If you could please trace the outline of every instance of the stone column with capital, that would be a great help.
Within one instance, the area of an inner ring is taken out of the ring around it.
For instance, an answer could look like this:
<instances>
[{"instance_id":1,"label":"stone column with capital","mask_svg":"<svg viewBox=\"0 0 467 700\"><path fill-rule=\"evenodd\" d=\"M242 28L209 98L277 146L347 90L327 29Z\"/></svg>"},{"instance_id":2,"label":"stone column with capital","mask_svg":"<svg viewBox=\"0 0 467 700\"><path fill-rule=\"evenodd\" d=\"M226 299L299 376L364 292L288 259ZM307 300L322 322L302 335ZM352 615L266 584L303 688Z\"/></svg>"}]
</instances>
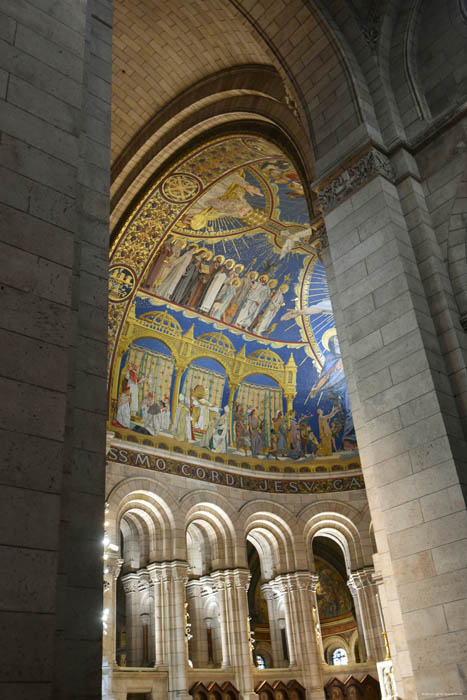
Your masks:
<instances>
[{"instance_id":1,"label":"stone column with capital","mask_svg":"<svg viewBox=\"0 0 467 700\"><path fill-rule=\"evenodd\" d=\"M154 667L164 666L166 664L165 641L165 631L163 623L163 613L165 605L164 594L164 589L162 585L162 575L161 564L153 563L147 567L152 588L153 600L153 620L152 629L153 639L152 646L154 650Z\"/></svg>"},{"instance_id":2,"label":"stone column with capital","mask_svg":"<svg viewBox=\"0 0 467 700\"><path fill-rule=\"evenodd\" d=\"M287 666L293 667L297 665L297 658L294 632L293 625L293 618L291 612L290 594L287 583L280 576L269 582L269 584L274 592L276 599L276 605L278 605L283 609L285 618L285 632L288 656ZM280 629L284 629L284 627L279 626ZM283 651L282 656L284 657Z\"/></svg>"},{"instance_id":3,"label":"stone column with capital","mask_svg":"<svg viewBox=\"0 0 467 700\"><path fill-rule=\"evenodd\" d=\"M190 618L192 639L189 644L189 657L191 660L194 668L207 668L209 664L207 630L203 613L204 601L202 597L203 582L199 579L189 580L186 586L186 593L188 604L188 610Z\"/></svg>"},{"instance_id":4,"label":"stone column with capital","mask_svg":"<svg viewBox=\"0 0 467 700\"><path fill-rule=\"evenodd\" d=\"M117 582L124 560L119 558L117 554L111 552L105 562L104 573L103 618L105 624L103 636L103 673L102 694L103 700L114 700L114 696L112 690L112 683L113 669L116 662L116 614Z\"/></svg>"},{"instance_id":5,"label":"stone column with capital","mask_svg":"<svg viewBox=\"0 0 467 700\"><path fill-rule=\"evenodd\" d=\"M125 617L126 623L125 628L126 634L127 666L138 666L142 663L139 654L138 636L140 631L139 598L140 600L139 583L139 575L135 573L124 574L121 579L125 594L125 603L126 613Z\"/></svg>"},{"instance_id":6,"label":"stone column with capital","mask_svg":"<svg viewBox=\"0 0 467 700\"><path fill-rule=\"evenodd\" d=\"M269 621L269 626L271 638L271 642L273 663L273 667L280 668L284 668L288 666L288 662L284 657L278 611L277 612L276 597L273 587L270 583L261 584L261 589L267 604Z\"/></svg>"},{"instance_id":7,"label":"stone column with capital","mask_svg":"<svg viewBox=\"0 0 467 700\"><path fill-rule=\"evenodd\" d=\"M165 655L168 672L168 700L192 700L188 692L188 648L186 632L185 588L187 581L188 564L184 561L175 561L173 562L165 562L160 565L162 579L161 583L163 603L162 614L162 625L166 632L165 645Z\"/></svg>"},{"instance_id":8,"label":"stone column with capital","mask_svg":"<svg viewBox=\"0 0 467 700\"><path fill-rule=\"evenodd\" d=\"M229 573L230 584L229 588L232 617L234 624L234 629L232 643L232 658L235 669L235 682L243 700L253 700L257 697L254 692L253 667L252 651L250 647L250 629L248 609L248 589L251 575L249 570L238 568Z\"/></svg>"},{"instance_id":9,"label":"stone column with capital","mask_svg":"<svg viewBox=\"0 0 467 700\"><path fill-rule=\"evenodd\" d=\"M377 593L377 586L373 576L374 572L373 566L351 572L348 582L348 586L353 597L357 619L362 657L362 661L382 661L385 657L385 652L383 638L383 632L379 617L376 597Z\"/></svg>"},{"instance_id":10,"label":"stone column with capital","mask_svg":"<svg viewBox=\"0 0 467 700\"><path fill-rule=\"evenodd\" d=\"M210 577L213 583L213 587L217 594L217 601L219 609L220 621L220 632L222 656L222 660L221 664L222 668L228 668L232 666L231 657L231 646L232 622L230 618L230 611L227 591L226 576L226 571L216 571L211 573Z\"/></svg>"},{"instance_id":11,"label":"stone column with capital","mask_svg":"<svg viewBox=\"0 0 467 700\"><path fill-rule=\"evenodd\" d=\"M321 664L322 659L317 642L313 612L314 598L313 589L314 581L311 573L304 571L285 574L276 577L275 582L285 594L285 605L287 629L287 634L289 643L290 665L298 666L301 671L302 682L307 690L308 696L316 700L324 700L324 694Z\"/></svg>"}]
</instances>

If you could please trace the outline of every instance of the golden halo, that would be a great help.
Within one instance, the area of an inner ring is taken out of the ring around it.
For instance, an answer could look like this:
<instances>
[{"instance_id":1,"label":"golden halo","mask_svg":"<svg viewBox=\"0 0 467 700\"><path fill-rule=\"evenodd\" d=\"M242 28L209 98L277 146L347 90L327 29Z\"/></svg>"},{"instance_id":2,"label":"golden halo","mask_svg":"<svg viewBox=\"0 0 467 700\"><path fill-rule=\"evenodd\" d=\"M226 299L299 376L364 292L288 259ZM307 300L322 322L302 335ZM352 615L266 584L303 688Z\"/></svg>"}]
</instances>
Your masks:
<instances>
[{"instance_id":1,"label":"golden halo","mask_svg":"<svg viewBox=\"0 0 467 700\"><path fill-rule=\"evenodd\" d=\"M232 283L231 281L232 286L237 287L240 285L240 279L238 277L234 277L236 278L233 278Z\"/></svg>"},{"instance_id":2,"label":"golden halo","mask_svg":"<svg viewBox=\"0 0 467 700\"><path fill-rule=\"evenodd\" d=\"M209 261L212 259L213 255L213 251L206 249L201 249L205 251L204 256L204 260Z\"/></svg>"},{"instance_id":3,"label":"golden halo","mask_svg":"<svg viewBox=\"0 0 467 700\"><path fill-rule=\"evenodd\" d=\"M337 335L336 329L337 328L333 327L324 332L321 339L321 344L323 345L325 349L329 351L329 342L330 338Z\"/></svg>"},{"instance_id":4,"label":"golden halo","mask_svg":"<svg viewBox=\"0 0 467 700\"><path fill-rule=\"evenodd\" d=\"M253 270L254 271L250 271L248 275L251 280L256 281L258 277L258 272Z\"/></svg>"},{"instance_id":5,"label":"golden halo","mask_svg":"<svg viewBox=\"0 0 467 700\"><path fill-rule=\"evenodd\" d=\"M276 279L271 279L268 284L269 288L273 289L277 286L278 282L278 280Z\"/></svg>"},{"instance_id":6,"label":"golden halo","mask_svg":"<svg viewBox=\"0 0 467 700\"><path fill-rule=\"evenodd\" d=\"M289 289L289 288L288 284L284 283L279 287L279 291L286 293Z\"/></svg>"},{"instance_id":7,"label":"golden halo","mask_svg":"<svg viewBox=\"0 0 467 700\"><path fill-rule=\"evenodd\" d=\"M262 274L259 278L259 281L262 282L267 282L269 278L268 277L266 274Z\"/></svg>"},{"instance_id":8,"label":"golden halo","mask_svg":"<svg viewBox=\"0 0 467 700\"><path fill-rule=\"evenodd\" d=\"M244 268L244 264L240 263L237 263L234 267L234 272L235 270L236 274L240 274L243 272Z\"/></svg>"},{"instance_id":9,"label":"golden halo","mask_svg":"<svg viewBox=\"0 0 467 700\"><path fill-rule=\"evenodd\" d=\"M219 254L214 257L214 262L217 261L219 261L222 266L223 262L224 264L225 256L221 254Z\"/></svg>"},{"instance_id":10,"label":"golden halo","mask_svg":"<svg viewBox=\"0 0 467 700\"><path fill-rule=\"evenodd\" d=\"M234 267L235 261L232 259L227 259L224 264L227 269L232 270Z\"/></svg>"}]
</instances>

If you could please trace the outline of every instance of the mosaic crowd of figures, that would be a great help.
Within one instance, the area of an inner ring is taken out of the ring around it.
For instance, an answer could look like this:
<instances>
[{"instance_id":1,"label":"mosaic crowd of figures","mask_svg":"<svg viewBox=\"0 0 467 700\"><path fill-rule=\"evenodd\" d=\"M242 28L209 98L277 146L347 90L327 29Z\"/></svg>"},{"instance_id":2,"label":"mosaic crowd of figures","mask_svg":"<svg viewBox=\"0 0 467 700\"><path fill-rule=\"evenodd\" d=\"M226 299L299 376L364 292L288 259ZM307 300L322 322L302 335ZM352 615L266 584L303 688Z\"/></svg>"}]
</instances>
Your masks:
<instances>
[{"instance_id":1,"label":"mosaic crowd of figures","mask_svg":"<svg viewBox=\"0 0 467 700\"><path fill-rule=\"evenodd\" d=\"M280 284L278 279L249 268L245 271L245 265L221 254L214 255L212 250L180 238L171 236L161 246L143 282L143 288L155 293L160 297L182 306L195 310L210 317L254 332L259 335L271 333L271 324L285 303L284 296L289 291L289 285L286 281Z\"/></svg>"},{"instance_id":2,"label":"mosaic crowd of figures","mask_svg":"<svg viewBox=\"0 0 467 700\"><path fill-rule=\"evenodd\" d=\"M338 403L327 413L318 408L318 430L316 435L310 424L311 413L299 414L286 402L282 388L265 375L257 374L255 382L246 380L234 389L234 396L230 396L225 372L192 364L185 371L173 414L171 410L171 387L174 363L165 355L140 350L140 370L133 360L139 350L134 347L130 349L128 369L123 376L123 387L119 397L113 425L153 436L164 435L182 442L190 442L219 453L250 454L254 457L299 459L329 456L336 451L336 434L342 430L343 413ZM223 403L224 395L227 384L227 401Z\"/></svg>"}]
</instances>

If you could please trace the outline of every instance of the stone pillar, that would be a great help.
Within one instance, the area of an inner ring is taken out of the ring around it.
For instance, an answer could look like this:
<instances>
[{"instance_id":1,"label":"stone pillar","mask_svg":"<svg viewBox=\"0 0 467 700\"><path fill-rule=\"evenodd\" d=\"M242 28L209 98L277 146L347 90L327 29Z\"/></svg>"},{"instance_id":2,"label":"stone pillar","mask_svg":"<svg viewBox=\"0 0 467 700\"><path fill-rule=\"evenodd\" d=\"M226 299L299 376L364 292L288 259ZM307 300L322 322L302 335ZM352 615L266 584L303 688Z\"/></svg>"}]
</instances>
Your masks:
<instances>
[{"instance_id":1,"label":"stone pillar","mask_svg":"<svg viewBox=\"0 0 467 700\"><path fill-rule=\"evenodd\" d=\"M121 579L125 594L125 619L127 666L132 667L136 667L141 665L139 637L141 629L139 606L140 595L139 586L139 575L134 573L123 575Z\"/></svg>"},{"instance_id":2,"label":"stone pillar","mask_svg":"<svg viewBox=\"0 0 467 700\"><path fill-rule=\"evenodd\" d=\"M102 694L103 700L113 700L112 685L113 668L116 663L116 616L117 594L117 581L124 560L119 558L117 554L108 554L108 558L104 563L104 585L103 608L106 627L103 636L103 660L102 667L103 671Z\"/></svg>"},{"instance_id":3,"label":"stone pillar","mask_svg":"<svg viewBox=\"0 0 467 700\"><path fill-rule=\"evenodd\" d=\"M377 593L377 586L373 578L374 568L366 568L358 571L353 571L348 580L348 585L353 598L356 613L362 661L382 661L385 657L385 652L383 638L383 631L379 617L376 597Z\"/></svg>"},{"instance_id":4,"label":"stone pillar","mask_svg":"<svg viewBox=\"0 0 467 700\"><path fill-rule=\"evenodd\" d=\"M189 644L190 658L195 668L207 668L209 664L208 651L207 631L203 609L204 607L204 600L202 596L203 582L195 579L188 582L186 586L186 593L188 604L188 609L190 618L192 639Z\"/></svg>"},{"instance_id":5,"label":"stone pillar","mask_svg":"<svg viewBox=\"0 0 467 700\"><path fill-rule=\"evenodd\" d=\"M248 608L248 588L251 575L249 569L235 569L229 576L229 586L228 590L231 598L232 621L234 625L234 631L232 641L232 658L235 669L235 684L239 690L243 700L257 700L254 691L252 651L250 647L250 630Z\"/></svg>"},{"instance_id":6,"label":"stone pillar","mask_svg":"<svg viewBox=\"0 0 467 700\"><path fill-rule=\"evenodd\" d=\"M166 665L165 640L165 636L166 632L163 623L164 608L165 604L164 595L165 590L162 584L162 577L161 564L154 563L147 566L152 587L153 603L153 623L152 628L153 630L154 666L157 667Z\"/></svg>"},{"instance_id":7,"label":"stone pillar","mask_svg":"<svg viewBox=\"0 0 467 700\"><path fill-rule=\"evenodd\" d=\"M210 577L213 582L214 591L216 591L219 610L220 624L220 631L222 655L222 660L221 664L222 668L228 668L232 666L231 657L231 635L232 633L230 615L229 603L224 571L217 571L211 573Z\"/></svg>"},{"instance_id":8,"label":"stone pillar","mask_svg":"<svg viewBox=\"0 0 467 700\"><path fill-rule=\"evenodd\" d=\"M161 563L163 609L162 607L162 623L166 633L165 657L168 673L168 700L192 700L188 692L188 648L186 634L185 594L188 566L186 562L177 561Z\"/></svg>"},{"instance_id":9,"label":"stone pillar","mask_svg":"<svg viewBox=\"0 0 467 700\"><path fill-rule=\"evenodd\" d=\"M355 425L385 592L382 599L399 695L412 700L448 692L464 694L467 663L460 639L466 637L467 619L459 613L467 608L467 573L464 552L467 515L460 475L465 468L466 442L460 418L462 411L451 357L447 357L446 342L459 343L449 312L449 285L423 202L423 190L398 162L397 184L390 161L373 147L337 175L317 187L328 236L333 281L330 289Z\"/></svg>"},{"instance_id":10,"label":"stone pillar","mask_svg":"<svg viewBox=\"0 0 467 700\"><path fill-rule=\"evenodd\" d=\"M297 657L295 643L295 637L293 627L293 619L291 609L290 592L286 583L281 577L278 577L270 582L277 599L284 611L285 619L285 631L287 644L288 658L289 656L288 666L293 667L297 666Z\"/></svg>"},{"instance_id":11,"label":"stone pillar","mask_svg":"<svg viewBox=\"0 0 467 700\"><path fill-rule=\"evenodd\" d=\"M286 621L289 617L289 626L288 635L294 642L289 646L293 648L293 664L291 652L291 666L296 665L300 669L302 681L310 698L314 700L324 700L323 680L321 670L321 662L322 658L317 643L313 613L314 598L313 589L314 583L312 574L308 572L297 572L278 576L274 580L286 594L285 600L286 610Z\"/></svg>"},{"instance_id":12,"label":"stone pillar","mask_svg":"<svg viewBox=\"0 0 467 700\"><path fill-rule=\"evenodd\" d=\"M272 586L269 582L261 585L261 589L267 604L268 610L269 624L271 639L273 666L277 668L284 668L287 664L283 654L281 631L276 606L276 597Z\"/></svg>"}]
</instances>

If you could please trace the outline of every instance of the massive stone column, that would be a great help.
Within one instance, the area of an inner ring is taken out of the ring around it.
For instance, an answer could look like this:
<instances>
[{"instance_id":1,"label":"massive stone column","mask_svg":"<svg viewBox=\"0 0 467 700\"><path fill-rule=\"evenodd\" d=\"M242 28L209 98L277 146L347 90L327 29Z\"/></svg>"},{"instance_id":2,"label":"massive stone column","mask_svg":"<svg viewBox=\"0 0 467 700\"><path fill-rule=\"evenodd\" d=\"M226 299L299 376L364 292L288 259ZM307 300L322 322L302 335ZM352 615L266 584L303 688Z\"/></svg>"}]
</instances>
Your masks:
<instances>
[{"instance_id":1,"label":"massive stone column","mask_svg":"<svg viewBox=\"0 0 467 700\"><path fill-rule=\"evenodd\" d=\"M102 541L103 534L107 309L108 198L110 159L110 93L112 37L112 0L63 0L59 3L1 0L0 5L0 72L1 190L0 194L1 392L2 396L0 482L3 497L0 512L0 570L9 572L2 586L2 671L0 695L7 697L99 698L101 693Z\"/></svg>"},{"instance_id":2,"label":"massive stone column","mask_svg":"<svg viewBox=\"0 0 467 700\"><path fill-rule=\"evenodd\" d=\"M414 699L447 692L465 696L467 621L461 611L467 608L467 584L465 552L466 511L461 474L464 469L467 450L461 422L462 407L456 396L459 376L453 374L452 357L446 357L446 344L457 343L457 333L449 307L449 285L423 203L423 192L405 158L394 157L398 177L388 159L372 147L336 176L317 186L326 224L332 268L330 290L340 341L378 552L378 567L384 579L383 604L400 697Z\"/></svg>"}]
</instances>

